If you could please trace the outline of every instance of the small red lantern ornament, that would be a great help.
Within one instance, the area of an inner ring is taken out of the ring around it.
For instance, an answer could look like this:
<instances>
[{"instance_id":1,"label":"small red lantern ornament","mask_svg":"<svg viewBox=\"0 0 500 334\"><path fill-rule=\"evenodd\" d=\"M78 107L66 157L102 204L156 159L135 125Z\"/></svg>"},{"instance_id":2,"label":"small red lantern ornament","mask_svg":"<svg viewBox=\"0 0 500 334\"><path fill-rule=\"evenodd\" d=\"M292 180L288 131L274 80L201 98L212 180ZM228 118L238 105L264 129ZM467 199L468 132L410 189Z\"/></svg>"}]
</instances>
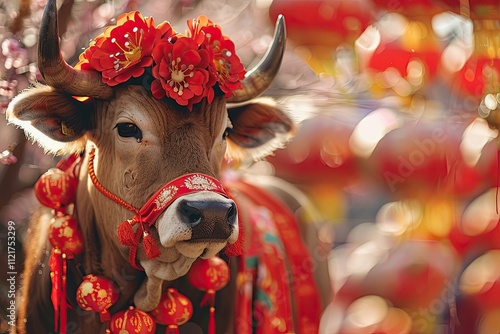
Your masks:
<instances>
[{"instance_id":1,"label":"small red lantern ornament","mask_svg":"<svg viewBox=\"0 0 500 334\"><path fill-rule=\"evenodd\" d=\"M119 294L119 290L111 280L103 276L91 274L84 276L83 280L76 292L76 299L79 306L83 309L88 311L99 312L101 322L109 321L110 319L108 308L118 300Z\"/></svg>"},{"instance_id":2,"label":"small red lantern ornament","mask_svg":"<svg viewBox=\"0 0 500 334\"><path fill-rule=\"evenodd\" d=\"M54 310L54 331L62 334L66 334L67 310L66 294L67 268L67 259L71 259L77 254L81 253L84 248L83 237L78 227L78 223L73 215L74 203L76 197L77 179L75 175L75 169L80 159L75 155L61 161L56 168L51 168L39 178L34 187L35 196L41 204L50 208L54 209L54 218L51 219L48 238L52 246L51 256L49 262L51 282L52 283L51 294L51 299Z\"/></svg>"},{"instance_id":3,"label":"small red lantern ornament","mask_svg":"<svg viewBox=\"0 0 500 334\"><path fill-rule=\"evenodd\" d=\"M113 315L110 322L110 334L121 334L128 333L143 334L147 334L154 333L156 329L156 323L152 317L149 314L131 306L126 310L120 311Z\"/></svg>"},{"instance_id":4,"label":"small red lantern ornament","mask_svg":"<svg viewBox=\"0 0 500 334\"><path fill-rule=\"evenodd\" d=\"M84 248L82 235L79 229L77 220L71 215L58 215L51 220L48 238L52 246L60 250L61 252L66 254L68 258L73 258L73 256L82 252Z\"/></svg>"},{"instance_id":5,"label":"small red lantern ornament","mask_svg":"<svg viewBox=\"0 0 500 334\"><path fill-rule=\"evenodd\" d=\"M193 313L193 309L191 301L186 297L173 288L169 288L163 295L158 306L150 312L150 313L159 324L168 326L165 332L167 334L178 334L179 332L178 327L188 321L191 317Z\"/></svg>"},{"instance_id":6,"label":"small red lantern ornament","mask_svg":"<svg viewBox=\"0 0 500 334\"><path fill-rule=\"evenodd\" d=\"M39 202L43 205L57 210L62 208L69 204L74 202L76 193L75 190L77 186L77 180L65 172L57 168L51 168L38 179L34 186L35 195Z\"/></svg>"},{"instance_id":7,"label":"small red lantern ornament","mask_svg":"<svg viewBox=\"0 0 500 334\"><path fill-rule=\"evenodd\" d=\"M199 259L193 263L187 277L191 285L198 289L207 292L201 304L204 305L208 304L210 307L210 312L208 334L215 334L215 309L214 304L215 292L223 288L228 282L230 277L229 272L229 268L226 262L218 257L214 257L207 259Z\"/></svg>"},{"instance_id":8,"label":"small red lantern ornament","mask_svg":"<svg viewBox=\"0 0 500 334\"><path fill-rule=\"evenodd\" d=\"M48 238L53 248L49 263L51 273L50 273L52 285L51 298L54 307L55 325L55 331L57 332L60 326L61 333L65 333L67 316L66 292L67 270L67 259L71 259L77 254L81 253L84 248L83 238L81 232L78 227L78 221L71 215L64 215L59 211L51 221Z\"/></svg>"}]
</instances>

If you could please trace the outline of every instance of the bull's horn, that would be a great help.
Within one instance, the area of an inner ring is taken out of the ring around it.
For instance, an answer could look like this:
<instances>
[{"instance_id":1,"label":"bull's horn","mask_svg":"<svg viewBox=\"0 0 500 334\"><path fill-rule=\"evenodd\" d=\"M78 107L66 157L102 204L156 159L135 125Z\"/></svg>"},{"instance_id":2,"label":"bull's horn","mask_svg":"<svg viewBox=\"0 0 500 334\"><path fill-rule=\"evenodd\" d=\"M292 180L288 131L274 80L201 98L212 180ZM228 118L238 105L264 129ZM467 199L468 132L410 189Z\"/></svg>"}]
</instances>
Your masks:
<instances>
[{"instance_id":1,"label":"bull's horn","mask_svg":"<svg viewBox=\"0 0 500 334\"><path fill-rule=\"evenodd\" d=\"M98 72L77 70L66 63L60 52L56 0L48 0L43 16L39 32L38 57L38 65L41 73L47 84L75 96L87 96L97 98L106 99L111 97L113 92L111 87L103 83Z\"/></svg>"},{"instance_id":2,"label":"bull's horn","mask_svg":"<svg viewBox=\"0 0 500 334\"><path fill-rule=\"evenodd\" d=\"M230 103L241 103L257 97L263 93L271 84L280 67L285 49L286 44L285 21L283 15L279 15L277 19L273 40L262 60L252 69L247 72L242 82L243 87L241 89L233 91L234 95L229 98L227 102Z\"/></svg>"}]
</instances>

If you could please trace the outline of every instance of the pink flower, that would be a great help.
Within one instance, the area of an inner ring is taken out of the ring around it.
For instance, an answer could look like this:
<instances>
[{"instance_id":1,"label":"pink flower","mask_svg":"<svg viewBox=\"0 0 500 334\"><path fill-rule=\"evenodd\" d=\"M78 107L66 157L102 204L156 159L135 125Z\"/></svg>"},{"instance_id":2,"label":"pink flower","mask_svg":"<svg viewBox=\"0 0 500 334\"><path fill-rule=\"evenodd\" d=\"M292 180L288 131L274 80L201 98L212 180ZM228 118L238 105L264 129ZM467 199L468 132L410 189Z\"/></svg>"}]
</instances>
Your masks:
<instances>
[{"instance_id":1,"label":"pink flower","mask_svg":"<svg viewBox=\"0 0 500 334\"><path fill-rule=\"evenodd\" d=\"M3 41L1 46L2 50L2 54L6 57L5 63L4 65L7 70L13 68L17 69L28 64L28 53L26 49L22 45L19 41L9 38Z\"/></svg>"}]
</instances>

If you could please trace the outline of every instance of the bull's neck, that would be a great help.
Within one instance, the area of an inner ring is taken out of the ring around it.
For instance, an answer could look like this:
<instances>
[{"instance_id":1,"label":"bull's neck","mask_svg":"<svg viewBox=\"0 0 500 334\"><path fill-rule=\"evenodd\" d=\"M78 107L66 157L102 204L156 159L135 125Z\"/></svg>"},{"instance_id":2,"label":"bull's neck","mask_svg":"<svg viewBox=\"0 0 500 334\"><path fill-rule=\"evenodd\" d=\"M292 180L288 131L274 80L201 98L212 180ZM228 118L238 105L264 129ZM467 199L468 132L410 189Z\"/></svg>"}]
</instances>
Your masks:
<instances>
[{"instance_id":1,"label":"bull's neck","mask_svg":"<svg viewBox=\"0 0 500 334\"><path fill-rule=\"evenodd\" d=\"M88 153L82 160L80 168L78 188L75 202L76 208L76 214L83 236L85 248L81 255L81 263L86 274L92 273L105 276L113 280L117 285L121 294L119 301L115 305L116 308L122 308L130 304L130 301L145 277L144 273L133 268L127 259L127 251L118 245L116 238L116 231L112 226L116 227L121 222L115 221L109 221L109 212L114 210L123 210L117 204L102 196L94 187L88 175ZM100 203L102 207L96 207L96 203ZM102 212L106 209L108 212Z\"/></svg>"}]
</instances>

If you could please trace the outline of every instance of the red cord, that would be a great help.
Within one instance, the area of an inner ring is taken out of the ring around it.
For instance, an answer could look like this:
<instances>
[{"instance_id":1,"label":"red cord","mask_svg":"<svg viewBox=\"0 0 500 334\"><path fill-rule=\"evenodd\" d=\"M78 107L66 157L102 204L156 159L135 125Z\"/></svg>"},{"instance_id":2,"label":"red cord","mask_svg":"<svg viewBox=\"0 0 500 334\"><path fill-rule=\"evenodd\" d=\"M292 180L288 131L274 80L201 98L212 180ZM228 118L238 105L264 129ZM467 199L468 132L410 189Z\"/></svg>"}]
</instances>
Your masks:
<instances>
[{"instance_id":1,"label":"red cord","mask_svg":"<svg viewBox=\"0 0 500 334\"><path fill-rule=\"evenodd\" d=\"M104 195L110 199L121 205L127 209L136 213L139 214L139 210L123 200L117 196L108 191L98 180L95 174L94 166L95 150L93 147L89 154L89 175L95 187Z\"/></svg>"}]
</instances>

